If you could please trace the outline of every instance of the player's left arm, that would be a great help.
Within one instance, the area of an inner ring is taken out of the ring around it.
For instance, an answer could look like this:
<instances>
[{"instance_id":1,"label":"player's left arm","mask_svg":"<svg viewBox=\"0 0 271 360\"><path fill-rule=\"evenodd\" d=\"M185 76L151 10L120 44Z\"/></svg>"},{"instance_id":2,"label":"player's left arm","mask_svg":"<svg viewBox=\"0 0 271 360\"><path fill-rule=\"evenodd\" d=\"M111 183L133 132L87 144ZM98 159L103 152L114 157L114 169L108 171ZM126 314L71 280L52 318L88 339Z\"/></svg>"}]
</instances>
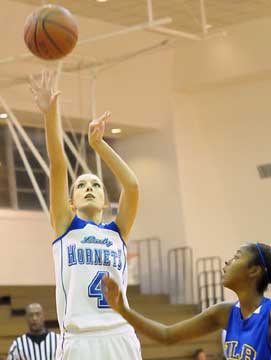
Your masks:
<instances>
[{"instance_id":1,"label":"player's left arm","mask_svg":"<svg viewBox=\"0 0 271 360\"><path fill-rule=\"evenodd\" d=\"M116 219L116 223L124 240L127 241L129 233L135 220L138 206L139 188L137 179L133 171L129 167L121 158L103 139L105 123L110 117L110 113L106 112L98 119L91 122L89 126L88 138L90 146L94 149L114 174L120 183L122 187L119 203L119 210Z\"/></svg>"},{"instance_id":2,"label":"player's left arm","mask_svg":"<svg viewBox=\"0 0 271 360\"><path fill-rule=\"evenodd\" d=\"M269 320L269 338L271 342L271 313L270 311Z\"/></svg>"},{"instance_id":3,"label":"player's left arm","mask_svg":"<svg viewBox=\"0 0 271 360\"><path fill-rule=\"evenodd\" d=\"M102 285L102 289L109 305L134 327L135 330L142 333L159 342L166 344L172 344L190 339L194 339L214 331L225 328L227 324L230 311L232 307L232 303L221 303L210 307L198 315L193 317L190 319L171 325L165 325L147 318L135 311L127 307L124 303L122 293L117 284L112 278L104 276Z\"/></svg>"}]
</instances>

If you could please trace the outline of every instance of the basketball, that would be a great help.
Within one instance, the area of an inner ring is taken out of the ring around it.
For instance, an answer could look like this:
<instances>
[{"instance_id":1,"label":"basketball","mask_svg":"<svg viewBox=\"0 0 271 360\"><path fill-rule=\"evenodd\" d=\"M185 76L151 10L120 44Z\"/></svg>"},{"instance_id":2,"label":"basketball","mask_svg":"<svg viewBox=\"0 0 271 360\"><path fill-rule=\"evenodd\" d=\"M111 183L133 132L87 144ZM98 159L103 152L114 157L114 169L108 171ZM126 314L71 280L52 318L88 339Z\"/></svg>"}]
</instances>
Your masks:
<instances>
[{"instance_id":1,"label":"basketball","mask_svg":"<svg viewBox=\"0 0 271 360\"><path fill-rule=\"evenodd\" d=\"M35 55L45 60L56 60L62 58L70 53L75 47L78 37L78 29L77 24L72 14L68 10L63 7L54 5L45 5L36 10L27 17L24 27L24 41L30 51Z\"/></svg>"}]
</instances>

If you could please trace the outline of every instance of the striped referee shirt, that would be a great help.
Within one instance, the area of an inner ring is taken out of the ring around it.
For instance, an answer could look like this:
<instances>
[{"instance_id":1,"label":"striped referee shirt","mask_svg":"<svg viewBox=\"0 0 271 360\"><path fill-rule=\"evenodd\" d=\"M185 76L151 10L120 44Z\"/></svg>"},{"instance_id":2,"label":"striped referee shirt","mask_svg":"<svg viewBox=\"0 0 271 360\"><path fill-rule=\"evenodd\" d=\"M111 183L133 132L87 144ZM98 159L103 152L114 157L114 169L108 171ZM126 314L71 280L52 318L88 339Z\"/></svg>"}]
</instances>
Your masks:
<instances>
[{"instance_id":1,"label":"striped referee shirt","mask_svg":"<svg viewBox=\"0 0 271 360\"><path fill-rule=\"evenodd\" d=\"M47 332L41 335L37 335L25 334L15 339L10 348L8 355L7 360L55 360L56 349L60 336L53 332Z\"/></svg>"}]
</instances>

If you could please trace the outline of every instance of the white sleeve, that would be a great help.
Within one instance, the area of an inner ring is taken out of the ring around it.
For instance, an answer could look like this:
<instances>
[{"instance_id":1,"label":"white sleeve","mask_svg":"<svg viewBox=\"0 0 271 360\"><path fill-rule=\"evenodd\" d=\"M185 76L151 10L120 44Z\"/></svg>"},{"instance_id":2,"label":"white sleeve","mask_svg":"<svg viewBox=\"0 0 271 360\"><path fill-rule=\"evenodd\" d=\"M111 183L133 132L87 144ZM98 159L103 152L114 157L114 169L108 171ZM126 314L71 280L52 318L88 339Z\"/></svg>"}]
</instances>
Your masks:
<instances>
[{"instance_id":1,"label":"white sleeve","mask_svg":"<svg viewBox=\"0 0 271 360\"><path fill-rule=\"evenodd\" d=\"M10 348L8 353L7 360L20 360L20 355L19 357L18 350L16 340L15 340L12 344Z\"/></svg>"}]
</instances>

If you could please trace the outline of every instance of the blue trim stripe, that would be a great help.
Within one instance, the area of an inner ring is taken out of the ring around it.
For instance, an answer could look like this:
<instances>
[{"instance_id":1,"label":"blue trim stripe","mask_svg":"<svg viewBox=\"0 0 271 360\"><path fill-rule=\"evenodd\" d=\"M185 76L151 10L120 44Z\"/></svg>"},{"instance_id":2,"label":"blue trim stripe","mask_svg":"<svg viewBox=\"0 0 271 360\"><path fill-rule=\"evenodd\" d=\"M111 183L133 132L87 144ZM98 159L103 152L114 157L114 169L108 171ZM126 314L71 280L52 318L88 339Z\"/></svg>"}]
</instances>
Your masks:
<instances>
[{"instance_id":1,"label":"blue trim stripe","mask_svg":"<svg viewBox=\"0 0 271 360\"><path fill-rule=\"evenodd\" d=\"M107 229L118 233L121 239L125 246L127 246L126 242L123 239L121 235L121 233L116 223L113 220L111 223L107 224L99 223L101 224L96 224L96 223L92 221L88 221L78 218L77 215L75 215L70 225L64 233L53 241L52 244L53 245L67 235L67 233L73 230L78 229L83 229L86 225L91 224L96 226L100 228Z\"/></svg>"},{"instance_id":2,"label":"blue trim stripe","mask_svg":"<svg viewBox=\"0 0 271 360\"><path fill-rule=\"evenodd\" d=\"M268 277L269 281L270 280L270 276L269 274L267 265L265 259L264 254L259 243L256 243L256 245L261 261L264 268L267 273Z\"/></svg>"},{"instance_id":3,"label":"blue trim stripe","mask_svg":"<svg viewBox=\"0 0 271 360\"><path fill-rule=\"evenodd\" d=\"M127 262L127 251L124 250L126 249L123 244L123 250L125 261L125 262L122 273L123 279L123 284L124 282L124 273L126 268Z\"/></svg>"},{"instance_id":4,"label":"blue trim stripe","mask_svg":"<svg viewBox=\"0 0 271 360\"><path fill-rule=\"evenodd\" d=\"M113 221L107 225L109 229L114 231L118 233L122 241L126 248L127 248L127 244L126 243L122 237L120 230L118 226L115 221Z\"/></svg>"},{"instance_id":5,"label":"blue trim stripe","mask_svg":"<svg viewBox=\"0 0 271 360\"><path fill-rule=\"evenodd\" d=\"M67 309L67 296L64 284L63 273L63 261L64 263L63 256L63 243L61 238L61 276L62 288L64 293L65 301L65 307L63 323L62 326L63 324L63 328L65 331L65 321Z\"/></svg>"},{"instance_id":6,"label":"blue trim stripe","mask_svg":"<svg viewBox=\"0 0 271 360\"><path fill-rule=\"evenodd\" d=\"M75 220L76 217L74 217L71 223L65 232L60 236L53 241L52 244L53 245L58 241L62 239L71 229L72 231L73 225L73 224Z\"/></svg>"}]
</instances>

